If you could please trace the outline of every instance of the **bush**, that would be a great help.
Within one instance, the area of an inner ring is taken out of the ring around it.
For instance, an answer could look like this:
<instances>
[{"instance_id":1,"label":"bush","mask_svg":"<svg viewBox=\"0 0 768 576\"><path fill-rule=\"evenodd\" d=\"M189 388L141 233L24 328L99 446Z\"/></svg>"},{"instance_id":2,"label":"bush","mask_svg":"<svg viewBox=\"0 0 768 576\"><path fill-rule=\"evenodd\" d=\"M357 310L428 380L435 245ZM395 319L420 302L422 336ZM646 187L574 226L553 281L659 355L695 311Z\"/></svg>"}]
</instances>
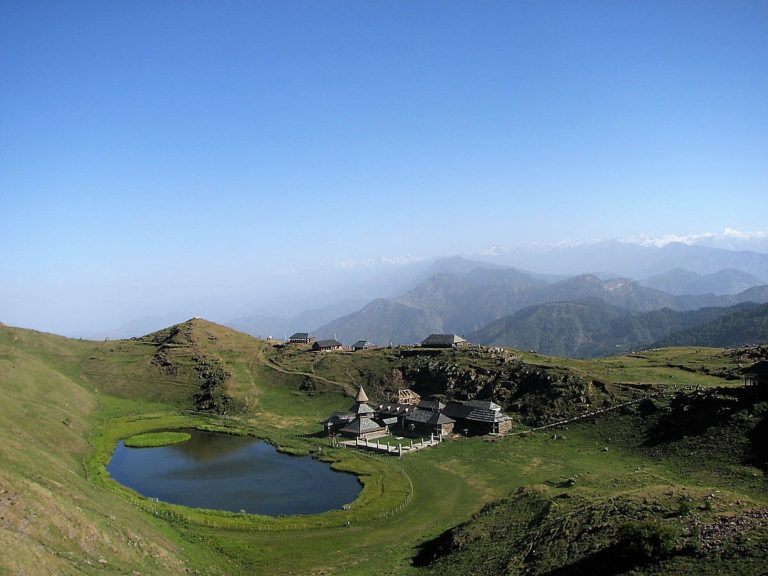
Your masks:
<instances>
[{"instance_id":1,"label":"bush","mask_svg":"<svg viewBox=\"0 0 768 576\"><path fill-rule=\"evenodd\" d=\"M690 514L694 509L694 505L692 501L686 498L679 500L678 508L677 512L678 516L686 516Z\"/></svg>"},{"instance_id":2,"label":"bush","mask_svg":"<svg viewBox=\"0 0 768 576\"><path fill-rule=\"evenodd\" d=\"M653 520L629 522L619 528L619 544L629 558L637 562L647 562L659 559L670 554L675 547L678 531L674 526L663 524Z\"/></svg>"}]
</instances>

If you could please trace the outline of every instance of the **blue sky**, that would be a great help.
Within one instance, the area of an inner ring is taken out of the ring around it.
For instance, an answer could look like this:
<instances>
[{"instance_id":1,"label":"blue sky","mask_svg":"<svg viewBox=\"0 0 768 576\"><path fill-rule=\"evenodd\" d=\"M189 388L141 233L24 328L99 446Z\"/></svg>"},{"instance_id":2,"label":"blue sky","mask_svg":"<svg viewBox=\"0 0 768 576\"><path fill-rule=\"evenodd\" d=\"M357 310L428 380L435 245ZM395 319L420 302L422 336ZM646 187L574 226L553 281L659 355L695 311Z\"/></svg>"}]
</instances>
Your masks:
<instances>
[{"instance_id":1,"label":"blue sky","mask_svg":"<svg viewBox=\"0 0 768 576\"><path fill-rule=\"evenodd\" d=\"M204 310L223 300L258 299L280 270L316 266L319 262L408 254L427 256L481 251L486 246L638 235L689 234L727 228L763 230L768 207L768 3L756 1L497 1L168 1L0 1L0 321L66 332L157 311L184 301Z\"/></svg>"}]
</instances>

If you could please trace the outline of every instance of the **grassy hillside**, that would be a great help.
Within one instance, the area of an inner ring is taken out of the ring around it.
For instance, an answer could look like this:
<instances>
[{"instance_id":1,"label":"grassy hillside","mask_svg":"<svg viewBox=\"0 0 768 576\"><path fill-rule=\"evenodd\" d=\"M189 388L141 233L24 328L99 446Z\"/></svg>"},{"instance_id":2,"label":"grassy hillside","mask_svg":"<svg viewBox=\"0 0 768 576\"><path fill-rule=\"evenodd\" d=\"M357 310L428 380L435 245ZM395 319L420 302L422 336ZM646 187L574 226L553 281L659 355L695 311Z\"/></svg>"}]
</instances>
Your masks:
<instances>
[{"instance_id":1,"label":"grassy hillside","mask_svg":"<svg viewBox=\"0 0 768 576\"><path fill-rule=\"evenodd\" d=\"M595 299L581 302L558 302L527 308L493 322L466 337L472 341L482 344L535 350L550 355L576 357L610 356L633 350L673 345L732 346L758 343L768 339L768 327L766 320L768 306L749 303L728 307L714 307L682 312L667 308L637 314Z\"/></svg>"},{"instance_id":2,"label":"grassy hillside","mask_svg":"<svg viewBox=\"0 0 768 576\"><path fill-rule=\"evenodd\" d=\"M544 489L524 489L485 508L469 522L426 545L419 558L430 574L545 574L556 575L649 573L664 574L761 574L768 549L763 523L768 510L752 502L745 502L728 493L715 496L710 491L692 488L671 488L662 485L646 487L642 492L591 498L561 494L554 497ZM702 560L712 551L725 560L710 564ZM717 508L730 510L725 523Z\"/></svg>"},{"instance_id":3,"label":"grassy hillside","mask_svg":"<svg viewBox=\"0 0 768 576\"><path fill-rule=\"evenodd\" d=\"M0 331L0 388L3 398L3 408L0 413L0 546L3 551L0 561L0 572L11 574L37 574L130 573L134 570L146 573L186 574L188 566L216 573L217 555L205 559L175 535L172 529L123 500L88 481L84 466L92 430L112 412L128 412L158 408L155 404L121 401L96 390L109 382L105 379L96 381L83 375L83 369L98 355L106 356L115 345L80 342L24 330L2 327Z\"/></svg>"},{"instance_id":4,"label":"grassy hillside","mask_svg":"<svg viewBox=\"0 0 768 576\"><path fill-rule=\"evenodd\" d=\"M683 330L678 331L656 342L653 346L675 346L683 343L687 345L703 345L729 347L768 342L768 304L744 307L726 316Z\"/></svg>"},{"instance_id":5,"label":"grassy hillside","mask_svg":"<svg viewBox=\"0 0 768 576\"><path fill-rule=\"evenodd\" d=\"M493 554L518 554L517 512L546 504L547 514L537 513L543 548L520 564L499 562L483 566L507 569L563 570L618 542L622 526L613 526L592 542L580 543L579 532L600 526L612 503L632 512L633 520L662 522L683 496L704 507L707 494L718 494L713 507L676 524L675 552L694 542L682 532L718 524L723 517L746 518L744 527L713 554L705 546L679 567L726 567L723 549L744 559L744 574L765 542L765 521L754 514L768 504L762 458L750 438L759 432L761 407L753 402L749 413L720 411L732 405L728 390L739 390L738 365L747 357L712 349L665 350L597 361L577 361L502 350L426 352L407 348L373 350L360 353L312 353L305 347L277 347L203 320L193 320L139 339L113 342L86 342L0 326L0 391L5 399L0 429L0 573L71 574L89 573L318 574L461 574L472 558L456 556L457 550L483 556L485 528L476 528L495 510ZM144 499L108 478L104 467L117 440L143 432L193 426L256 434L294 453L312 453L358 474L366 486L351 509L309 517L272 518L186 509ZM355 385L363 383L374 402L403 385L445 397L495 397L511 411L518 429L634 399L639 403L597 419L502 439L461 438L396 461L332 448L318 432L327 413L348 407ZM687 407L712 416L707 427L693 440L669 427ZM675 393L698 394L697 389L713 391L715 400L687 401ZM727 429L727 444L708 441ZM650 406L640 401L649 391L654 393ZM535 494L530 502L514 494ZM752 541L746 549L736 537Z\"/></svg>"},{"instance_id":6,"label":"grassy hillside","mask_svg":"<svg viewBox=\"0 0 768 576\"><path fill-rule=\"evenodd\" d=\"M768 422L768 391L754 388L728 388L678 393L670 404L651 400L624 414L610 414L592 424L588 437L603 442L603 453L632 454L636 466L631 478L612 476L612 490L590 492L595 482L578 474L520 489L511 496L491 504L467 522L422 545L417 562L434 574L523 573L527 574L642 573L762 574L768 552L768 509L764 474L768 468L768 441L764 435ZM583 428L551 437L582 452L586 446Z\"/></svg>"}]
</instances>

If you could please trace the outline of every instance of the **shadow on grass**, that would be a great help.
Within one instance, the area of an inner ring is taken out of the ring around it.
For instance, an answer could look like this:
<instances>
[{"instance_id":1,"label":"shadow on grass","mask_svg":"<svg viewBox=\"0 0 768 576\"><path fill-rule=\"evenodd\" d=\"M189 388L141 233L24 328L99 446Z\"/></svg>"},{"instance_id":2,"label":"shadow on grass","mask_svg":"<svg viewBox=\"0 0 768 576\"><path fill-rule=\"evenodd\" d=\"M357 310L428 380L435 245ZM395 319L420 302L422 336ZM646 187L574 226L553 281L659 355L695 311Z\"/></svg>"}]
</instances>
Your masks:
<instances>
[{"instance_id":1,"label":"shadow on grass","mask_svg":"<svg viewBox=\"0 0 768 576\"><path fill-rule=\"evenodd\" d=\"M741 413L754 413L759 404L768 401L768 393L760 387L747 386L739 388L716 388L688 393L680 393L671 400L669 412L660 416L655 426L650 429L645 442L646 446L654 446L676 442L686 437L702 436L713 429L722 429L734 422L734 415Z\"/></svg>"},{"instance_id":2,"label":"shadow on grass","mask_svg":"<svg viewBox=\"0 0 768 576\"><path fill-rule=\"evenodd\" d=\"M617 543L585 557L576 562L561 567L546 573L546 576L580 576L586 574L594 574L607 575L622 574L645 563L642 558L627 554L624 543Z\"/></svg>"},{"instance_id":3,"label":"shadow on grass","mask_svg":"<svg viewBox=\"0 0 768 576\"><path fill-rule=\"evenodd\" d=\"M416 567L426 567L439 558L451 553L455 547L453 539L453 530L448 530L434 538L419 545L417 554L412 559L412 564Z\"/></svg>"}]
</instances>

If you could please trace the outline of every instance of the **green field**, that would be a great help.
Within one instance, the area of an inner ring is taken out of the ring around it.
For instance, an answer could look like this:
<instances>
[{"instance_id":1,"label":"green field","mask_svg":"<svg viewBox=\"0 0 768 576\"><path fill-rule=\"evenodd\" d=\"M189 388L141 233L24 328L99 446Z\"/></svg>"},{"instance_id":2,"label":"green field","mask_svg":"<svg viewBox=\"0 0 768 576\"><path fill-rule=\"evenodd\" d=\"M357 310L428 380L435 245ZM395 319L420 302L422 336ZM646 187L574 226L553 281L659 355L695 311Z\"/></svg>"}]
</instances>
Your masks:
<instances>
[{"instance_id":1,"label":"green field","mask_svg":"<svg viewBox=\"0 0 768 576\"><path fill-rule=\"evenodd\" d=\"M348 408L355 385L363 384L371 397L383 394L401 360L397 349L335 354L314 354L300 347L283 349L202 320L195 320L144 339L110 342L77 341L21 329L0 327L0 390L4 397L0 427L0 573L85 574L366 574L471 573L484 562L487 573L500 569L544 573L585 560L626 532L614 530L611 511L618 505L632 521L654 520L675 529L676 549L685 550L699 537L690 534L694 521L705 524L768 506L764 468L738 460L735 449L756 425L749 414L723 432L649 444L644 437L654 416L618 411L563 428L501 438L458 438L399 460L332 448L320 425L329 412ZM104 468L117 441L140 434L191 427L257 435L294 454L312 454L359 475L365 489L349 510L304 517L275 518L190 509L147 500L110 479ZM723 378L738 362L721 350L684 348L646 352L602 360L578 361L513 352L530 370L547 369L605 383L623 401L623 385L650 384L667 390L733 388L743 383ZM727 557L699 552L658 559L639 570L699 571L726 566ZM548 511L539 528L543 558L524 551L516 556L523 531L511 518L545 502ZM750 543L732 545L740 573L751 573L768 541L765 522L750 527ZM429 541L460 525L454 537L471 543L424 566L412 562ZM220 370L228 374L224 386L212 391L218 413L195 413L202 382ZM502 360L474 353L448 357L455 369L490 370ZM603 540L577 537L575 521L607 526ZM679 514L685 506L696 512Z\"/></svg>"},{"instance_id":2,"label":"green field","mask_svg":"<svg viewBox=\"0 0 768 576\"><path fill-rule=\"evenodd\" d=\"M710 386L738 386L743 384L742 379L726 380L716 374L737 368L738 362L725 351L720 349L697 347L680 347L643 351L610 358L582 360L549 357L533 353L519 353L523 361L550 367L563 367L588 377L608 382L635 384L663 384L671 387Z\"/></svg>"},{"instance_id":3,"label":"green field","mask_svg":"<svg viewBox=\"0 0 768 576\"><path fill-rule=\"evenodd\" d=\"M150 432L127 437L124 442L126 446L133 448L141 448L167 446L185 442L191 438L190 433L180 432Z\"/></svg>"}]
</instances>

